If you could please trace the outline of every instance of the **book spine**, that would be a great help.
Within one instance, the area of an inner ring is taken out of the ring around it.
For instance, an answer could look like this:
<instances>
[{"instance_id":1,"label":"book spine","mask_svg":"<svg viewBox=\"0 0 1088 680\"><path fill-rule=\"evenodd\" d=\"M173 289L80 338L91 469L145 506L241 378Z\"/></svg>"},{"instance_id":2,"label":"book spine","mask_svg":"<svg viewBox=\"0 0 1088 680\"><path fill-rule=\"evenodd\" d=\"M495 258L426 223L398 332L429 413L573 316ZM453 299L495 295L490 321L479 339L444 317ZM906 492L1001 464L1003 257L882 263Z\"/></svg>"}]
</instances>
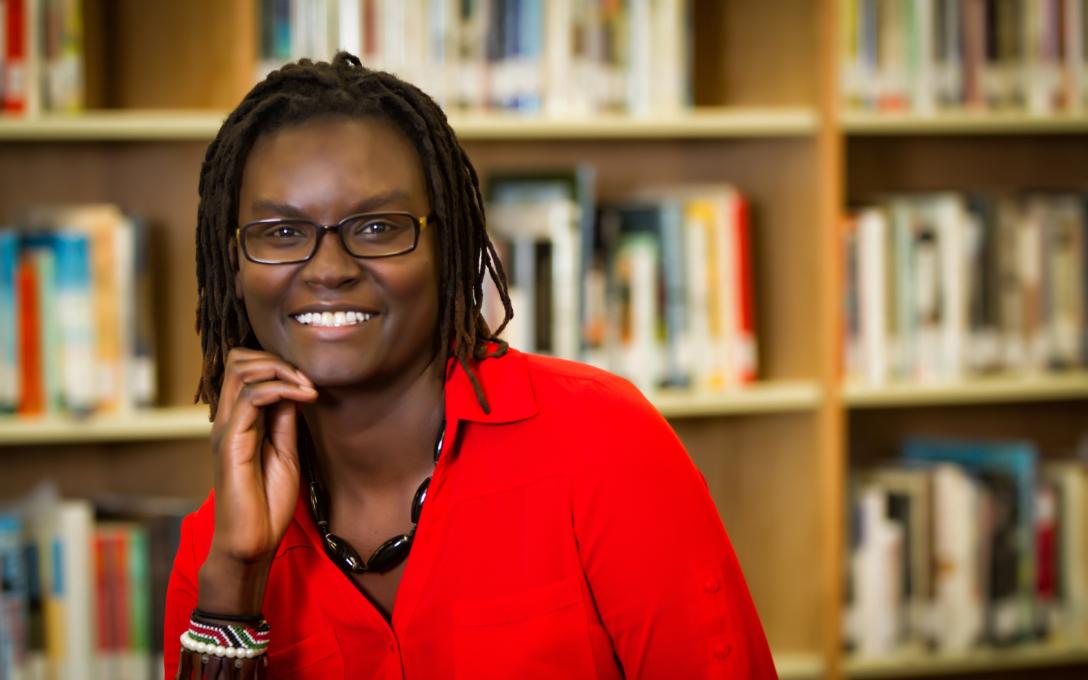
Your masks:
<instances>
[{"instance_id":1,"label":"book spine","mask_svg":"<svg viewBox=\"0 0 1088 680\"><path fill-rule=\"evenodd\" d=\"M21 357L21 335L20 292L18 288L19 253L20 249L19 236L15 229L0 228L0 412L10 412L16 410L21 400L21 372L23 363Z\"/></svg>"},{"instance_id":2,"label":"book spine","mask_svg":"<svg viewBox=\"0 0 1088 680\"><path fill-rule=\"evenodd\" d=\"M6 114L23 115L28 112L28 83L27 16L29 0L6 0L6 15L4 24L6 32L5 45L6 51L3 61L3 109Z\"/></svg>"},{"instance_id":3,"label":"book spine","mask_svg":"<svg viewBox=\"0 0 1088 680\"><path fill-rule=\"evenodd\" d=\"M41 321L39 317L39 285L37 269L34 259L29 253L23 253L20 259L18 278L20 317L20 356L22 360L19 415L39 415L45 412L44 382L41 349Z\"/></svg>"}]
</instances>

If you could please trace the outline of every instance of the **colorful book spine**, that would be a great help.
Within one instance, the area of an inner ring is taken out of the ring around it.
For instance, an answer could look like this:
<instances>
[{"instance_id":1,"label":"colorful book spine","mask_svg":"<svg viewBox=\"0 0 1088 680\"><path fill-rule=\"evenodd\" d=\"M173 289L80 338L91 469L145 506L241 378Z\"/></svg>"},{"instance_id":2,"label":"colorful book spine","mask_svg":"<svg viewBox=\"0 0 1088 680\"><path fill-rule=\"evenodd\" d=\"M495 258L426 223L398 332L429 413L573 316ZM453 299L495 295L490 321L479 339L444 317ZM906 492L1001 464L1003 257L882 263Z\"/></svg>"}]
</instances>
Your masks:
<instances>
[{"instance_id":1,"label":"colorful book spine","mask_svg":"<svg viewBox=\"0 0 1088 680\"><path fill-rule=\"evenodd\" d=\"M16 409L21 400L21 366L21 321L19 309L20 294L18 288L19 250L19 235L14 229L0 228L0 412L10 412Z\"/></svg>"}]
</instances>

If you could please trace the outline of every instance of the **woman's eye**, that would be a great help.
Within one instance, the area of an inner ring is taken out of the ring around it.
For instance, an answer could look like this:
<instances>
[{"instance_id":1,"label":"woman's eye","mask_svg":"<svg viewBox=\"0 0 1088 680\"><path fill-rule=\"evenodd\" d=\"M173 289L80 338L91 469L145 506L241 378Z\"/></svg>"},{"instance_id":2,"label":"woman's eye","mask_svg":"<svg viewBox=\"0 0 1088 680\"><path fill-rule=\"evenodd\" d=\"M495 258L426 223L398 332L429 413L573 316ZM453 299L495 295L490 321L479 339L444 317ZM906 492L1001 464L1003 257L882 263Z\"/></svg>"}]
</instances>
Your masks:
<instances>
[{"instance_id":1,"label":"woman's eye","mask_svg":"<svg viewBox=\"0 0 1088 680\"><path fill-rule=\"evenodd\" d=\"M364 224L361 229L361 233L370 234L379 234L387 232L393 228L389 223L381 221L373 221Z\"/></svg>"},{"instance_id":2,"label":"woman's eye","mask_svg":"<svg viewBox=\"0 0 1088 680\"><path fill-rule=\"evenodd\" d=\"M265 231L264 238L275 239L292 239L301 237L303 234L298 228L288 225L277 225Z\"/></svg>"}]
</instances>

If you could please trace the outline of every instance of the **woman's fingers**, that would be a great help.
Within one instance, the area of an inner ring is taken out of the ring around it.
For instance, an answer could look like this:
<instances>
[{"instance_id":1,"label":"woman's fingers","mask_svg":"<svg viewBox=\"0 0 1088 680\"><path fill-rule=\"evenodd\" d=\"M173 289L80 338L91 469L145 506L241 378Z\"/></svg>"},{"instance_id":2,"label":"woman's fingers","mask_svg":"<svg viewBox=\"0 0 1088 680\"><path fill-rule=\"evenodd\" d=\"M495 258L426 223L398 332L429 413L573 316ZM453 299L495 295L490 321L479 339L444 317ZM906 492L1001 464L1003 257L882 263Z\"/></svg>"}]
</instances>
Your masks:
<instances>
[{"instance_id":1,"label":"woman's fingers","mask_svg":"<svg viewBox=\"0 0 1088 680\"><path fill-rule=\"evenodd\" d=\"M254 350L236 348L231 350L228 356L223 385L221 389L217 422L229 422L239 393L248 385L268 381L279 380L313 388L312 382L300 371L273 354Z\"/></svg>"},{"instance_id":2,"label":"woman's fingers","mask_svg":"<svg viewBox=\"0 0 1088 680\"><path fill-rule=\"evenodd\" d=\"M303 402L311 402L317 399L317 392L315 388L278 380L271 380L243 386L235 400L235 408L222 436L230 449L229 441L235 437L259 430L262 425L261 409L282 401ZM250 455L255 456L258 451L252 450Z\"/></svg>"}]
</instances>

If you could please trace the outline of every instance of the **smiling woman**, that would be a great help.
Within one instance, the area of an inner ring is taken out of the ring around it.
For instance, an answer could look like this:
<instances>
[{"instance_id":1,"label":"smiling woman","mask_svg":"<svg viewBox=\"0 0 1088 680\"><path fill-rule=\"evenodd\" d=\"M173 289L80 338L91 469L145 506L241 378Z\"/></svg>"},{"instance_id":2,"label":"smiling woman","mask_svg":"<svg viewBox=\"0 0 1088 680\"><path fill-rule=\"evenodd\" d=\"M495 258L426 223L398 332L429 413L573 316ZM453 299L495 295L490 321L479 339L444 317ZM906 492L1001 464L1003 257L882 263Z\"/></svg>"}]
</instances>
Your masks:
<instances>
[{"instance_id":1,"label":"smiling woman","mask_svg":"<svg viewBox=\"0 0 1088 680\"><path fill-rule=\"evenodd\" d=\"M232 112L208 150L201 177L197 235L200 332L205 364L198 394L212 409L216 488L202 508L186 519L167 598L165 676L183 678L646 678L775 677L767 645L734 554L703 481L668 425L629 383L587 366L524 354L506 347L481 316L482 281L492 278L510 319L504 274L487 235L477 175L438 106L418 89L341 53L332 64L299 61L271 74Z\"/></svg>"}]
</instances>

